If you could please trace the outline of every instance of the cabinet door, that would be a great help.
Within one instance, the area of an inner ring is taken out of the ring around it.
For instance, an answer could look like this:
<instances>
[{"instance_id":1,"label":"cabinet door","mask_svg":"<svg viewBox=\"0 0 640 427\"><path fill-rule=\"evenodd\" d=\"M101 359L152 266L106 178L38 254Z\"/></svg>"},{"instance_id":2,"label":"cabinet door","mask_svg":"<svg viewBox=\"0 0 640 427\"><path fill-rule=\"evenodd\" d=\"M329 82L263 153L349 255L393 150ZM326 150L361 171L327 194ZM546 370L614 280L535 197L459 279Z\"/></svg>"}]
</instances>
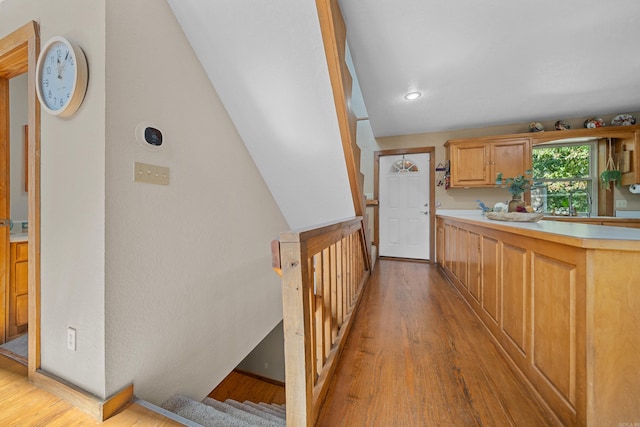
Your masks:
<instances>
[{"instance_id":1,"label":"cabinet door","mask_svg":"<svg viewBox=\"0 0 640 427\"><path fill-rule=\"evenodd\" d=\"M436 227L437 233L436 247L437 257L437 262L443 269L445 266L445 237L444 224L442 220L438 218Z\"/></svg>"},{"instance_id":2,"label":"cabinet door","mask_svg":"<svg viewBox=\"0 0 640 427\"><path fill-rule=\"evenodd\" d=\"M529 282L529 256L526 248L514 246L504 243L502 248L501 277L502 275L501 290L502 303L501 310L501 327L502 333L499 339L505 349L518 364L518 357L525 357L527 352L527 308L529 304L528 296Z\"/></svg>"},{"instance_id":3,"label":"cabinet door","mask_svg":"<svg viewBox=\"0 0 640 427\"><path fill-rule=\"evenodd\" d=\"M458 236L458 242L457 251L458 249L456 275L458 278L460 283L465 290L467 287L468 257L468 236L469 234L467 230L460 228L457 230Z\"/></svg>"},{"instance_id":4,"label":"cabinet door","mask_svg":"<svg viewBox=\"0 0 640 427\"><path fill-rule=\"evenodd\" d=\"M491 142L491 175L489 178L489 184L495 183L496 175L501 172L504 177L511 177L523 175L526 170L531 169L531 147L529 139L524 138L512 139Z\"/></svg>"},{"instance_id":5,"label":"cabinet door","mask_svg":"<svg viewBox=\"0 0 640 427\"><path fill-rule=\"evenodd\" d=\"M495 332L499 321L501 296L500 291L501 287L500 280L500 243L496 240L486 236L482 236L482 289L482 299L481 303L482 307L482 316L486 319L485 323Z\"/></svg>"},{"instance_id":6,"label":"cabinet door","mask_svg":"<svg viewBox=\"0 0 640 427\"><path fill-rule=\"evenodd\" d=\"M456 249L457 237L457 228L449 224L445 224L445 238L446 242L445 247L445 260L446 268L455 276L457 272L457 265L456 261L457 253Z\"/></svg>"},{"instance_id":7,"label":"cabinet door","mask_svg":"<svg viewBox=\"0 0 640 427\"><path fill-rule=\"evenodd\" d=\"M451 187L459 187L482 186L489 184L488 176L489 156L489 147L488 143L463 143L461 144L451 144L449 147L449 154L451 165Z\"/></svg>"},{"instance_id":8,"label":"cabinet door","mask_svg":"<svg viewBox=\"0 0 640 427\"><path fill-rule=\"evenodd\" d=\"M10 261L11 265L10 274L10 287L8 297L8 314L6 328L7 341L27 331L28 323L28 243L18 242L20 243L11 243L11 254Z\"/></svg>"},{"instance_id":9,"label":"cabinet door","mask_svg":"<svg viewBox=\"0 0 640 427\"><path fill-rule=\"evenodd\" d=\"M470 294L475 302L480 303L481 299L481 255L480 247L481 238L479 234L469 231L468 250L468 274L467 281L468 285L467 287Z\"/></svg>"}]
</instances>

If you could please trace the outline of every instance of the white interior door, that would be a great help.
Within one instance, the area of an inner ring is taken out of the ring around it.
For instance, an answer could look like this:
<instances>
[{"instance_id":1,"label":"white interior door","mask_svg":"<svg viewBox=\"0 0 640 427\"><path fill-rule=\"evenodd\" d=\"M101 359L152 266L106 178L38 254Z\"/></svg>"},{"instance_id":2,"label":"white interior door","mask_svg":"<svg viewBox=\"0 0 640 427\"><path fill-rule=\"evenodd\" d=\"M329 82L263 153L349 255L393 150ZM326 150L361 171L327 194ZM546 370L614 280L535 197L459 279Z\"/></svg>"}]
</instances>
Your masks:
<instances>
[{"instance_id":1,"label":"white interior door","mask_svg":"<svg viewBox=\"0 0 640 427\"><path fill-rule=\"evenodd\" d=\"M412 154L383 156L379 157L379 252L380 256L418 259L425 260L430 259L429 246L430 239L429 232L429 175L430 153L416 153Z\"/></svg>"}]
</instances>

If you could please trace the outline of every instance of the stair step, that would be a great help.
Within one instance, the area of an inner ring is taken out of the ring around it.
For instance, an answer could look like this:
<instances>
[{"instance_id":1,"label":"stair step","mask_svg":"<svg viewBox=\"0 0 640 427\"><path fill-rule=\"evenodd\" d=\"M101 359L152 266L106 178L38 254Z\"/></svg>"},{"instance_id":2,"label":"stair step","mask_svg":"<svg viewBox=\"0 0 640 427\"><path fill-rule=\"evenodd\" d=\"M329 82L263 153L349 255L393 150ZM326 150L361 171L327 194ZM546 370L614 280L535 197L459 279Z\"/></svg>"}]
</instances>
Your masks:
<instances>
[{"instance_id":1,"label":"stair step","mask_svg":"<svg viewBox=\"0 0 640 427\"><path fill-rule=\"evenodd\" d=\"M227 399L225 402L239 409L242 409L246 411L254 414L267 420L278 423L280 425L285 425L282 423L286 420L280 414L275 414L272 410L262 407L252 402L247 402L241 403L231 399Z\"/></svg>"},{"instance_id":2,"label":"stair step","mask_svg":"<svg viewBox=\"0 0 640 427\"><path fill-rule=\"evenodd\" d=\"M194 424L184 424L192 426L217 427L286 427L286 416L284 412L284 405L275 405L263 403L258 404L250 402L241 403L230 399L222 402L206 397L201 403L181 395L174 395L158 408L157 412L167 411L190 421Z\"/></svg>"},{"instance_id":3,"label":"stair step","mask_svg":"<svg viewBox=\"0 0 640 427\"><path fill-rule=\"evenodd\" d=\"M220 402L211 398L206 397L202 401L203 404L211 406L216 409L229 415L232 415L237 418L246 422L250 425L269 427L283 427L285 424L283 420L270 414L260 413L259 415L255 409L238 402L229 399L225 402Z\"/></svg>"},{"instance_id":4,"label":"stair step","mask_svg":"<svg viewBox=\"0 0 640 427\"><path fill-rule=\"evenodd\" d=\"M284 416L286 416L286 410L284 404L281 405L273 403L269 404L260 401L259 405L268 407L278 412Z\"/></svg>"},{"instance_id":5,"label":"stair step","mask_svg":"<svg viewBox=\"0 0 640 427\"><path fill-rule=\"evenodd\" d=\"M177 395L172 397L160 406L165 409L197 423L205 427L248 427L253 426L244 421L218 410L212 407L180 395Z\"/></svg>"},{"instance_id":6,"label":"stair step","mask_svg":"<svg viewBox=\"0 0 640 427\"><path fill-rule=\"evenodd\" d=\"M244 401L243 404L252 407L258 411L270 414L279 419L285 420L286 416L282 409L273 407L271 405L264 403L256 403L248 401Z\"/></svg>"}]
</instances>

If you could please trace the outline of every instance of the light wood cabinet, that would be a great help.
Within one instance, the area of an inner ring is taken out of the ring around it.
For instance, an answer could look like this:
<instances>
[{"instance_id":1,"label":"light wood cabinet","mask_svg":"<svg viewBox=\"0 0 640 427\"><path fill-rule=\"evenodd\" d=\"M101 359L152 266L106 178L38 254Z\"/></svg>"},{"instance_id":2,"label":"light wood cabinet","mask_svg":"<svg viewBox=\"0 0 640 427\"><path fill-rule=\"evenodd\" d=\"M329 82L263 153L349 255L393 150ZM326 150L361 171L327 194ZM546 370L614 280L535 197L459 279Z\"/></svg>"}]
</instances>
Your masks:
<instances>
[{"instance_id":1,"label":"light wood cabinet","mask_svg":"<svg viewBox=\"0 0 640 427\"><path fill-rule=\"evenodd\" d=\"M443 271L496 340L507 357L565 426L623 425L631 420L640 420L640 407L637 403L640 392L640 378L637 374L640 361L640 326L636 320L640 309L640 269L627 267L640 262L640 248L631 248L635 243L618 248L604 247L599 240L592 245L581 241L546 238L539 233L533 236L527 230L511 233L510 228L481 221L437 216L437 228L443 231L442 245L455 244L457 249L439 248L437 254L446 258L438 261ZM454 254L457 259L445 259Z\"/></svg>"},{"instance_id":2,"label":"light wood cabinet","mask_svg":"<svg viewBox=\"0 0 640 427\"><path fill-rule=\"evenodd\" d=\"M450 166L450 188L479 187L494 187L497 173L502 172L505 177L510 177L524 174L526 170L531 169L531 147L530 138L503 138L493 137L489 139L485 138L446 141L445 145Z\"/></svg>"},{"instance_id":3,"label":"light wood cabinet","mask_svg":"<svg viewBox=\"0 0 640 427\"><path fill-rule=\"evenodd\" d=\"M12 242L10 245L10 272L9 289L7 294L6 327L6 340L8 341L26 332L28 327L28 242Z\"/></svg>"}]
</instances>

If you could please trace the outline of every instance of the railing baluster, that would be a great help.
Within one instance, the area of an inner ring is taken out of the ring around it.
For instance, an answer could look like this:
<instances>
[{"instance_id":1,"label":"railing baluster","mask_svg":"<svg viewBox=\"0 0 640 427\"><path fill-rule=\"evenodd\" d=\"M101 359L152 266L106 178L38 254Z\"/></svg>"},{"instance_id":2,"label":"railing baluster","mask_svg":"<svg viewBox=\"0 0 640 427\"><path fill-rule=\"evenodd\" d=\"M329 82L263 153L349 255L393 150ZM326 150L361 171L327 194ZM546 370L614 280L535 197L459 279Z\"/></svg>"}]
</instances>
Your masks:
<instances>
[{"instance_id":1,"label":"railing baluster","mask_svg":"<svg viewBox=\"0 0 640 427\"><path fill-rule=\"evenodd\" d=\"M331 274L330 251L327 247L322 253L323 290L323 299L324 297L322 326L324 347L323 348L323 363L325 362L329 354L333 341L331 331L331 306L332 302L331 287Z\"/></svg>"},{"instance_id":2,"label":"railing baluster","mask_svg":"<svg viewBox=\"0 0 640 427\"><path fill-rule=\"evenodd\" d=\"M322 258L322 254L321 252L314 255L313 259L314 269L315 290L314 305L314 326L313 326L315 342L314 349L315 349L316 373L319 377L324 361L324 347L322 331L323 319L323 311L324 307L323 298L324 296L323 291L324 289L322 267L323 267Z\"/></svg>"},{"instance_id":3,"label":"railing baluster","mask_svg":"<svg viewBox=\"0 0 640 427\"><path fill-rule=\"evenodd\" d=\"M331 262L331 341L332 345L334 344L338 334L338 330L339 326L338 321L338 307L337 264L336 245L334 244L329 247L330 252Z\"/></svg>"},{"instance_id":4,"label":"railing baluster","mask_svg":"<svg viewBox=\"0 0 640 427\"><path fill-rule=\"evenodd\" d=\"M344 297L343 290L344 286L343 277L343 272L342 241L338 241L336 244L336 268L337 274L336 278L337 294L337 319L338 329L342 326L344 313L343 308L343 301Z\"/></svg>"}]
</instances>

